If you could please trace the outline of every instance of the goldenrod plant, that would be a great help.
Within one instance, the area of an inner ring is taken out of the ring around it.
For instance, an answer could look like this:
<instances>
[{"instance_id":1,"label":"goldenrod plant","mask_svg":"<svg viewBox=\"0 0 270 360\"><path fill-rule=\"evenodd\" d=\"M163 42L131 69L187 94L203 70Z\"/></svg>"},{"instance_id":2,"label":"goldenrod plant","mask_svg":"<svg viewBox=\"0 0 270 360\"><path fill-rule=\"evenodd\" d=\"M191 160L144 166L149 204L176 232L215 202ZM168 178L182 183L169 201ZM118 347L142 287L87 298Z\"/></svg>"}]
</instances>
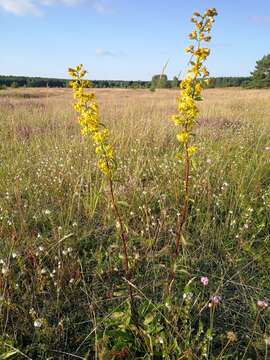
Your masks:
<instances>
[{"instance_id":1,"label":"goldenrod plant","mask_svg":"<svg viewBox=\"0 0 270 360\"><path fill-rule=\"evenodd\" d=\"M78 120L81 127L81 133L84 137L90 135L95 145L95 150L99 157L99 160L97 166L108 179L112 179L115 168L115 164L113 148L109 141L109 131L100 121L99 109L94 92L87 93L85 90L91 86L90 81L84 79L87 73L82 64L81 64L73 68L68 69L69 73L73 79L70 84L73 90L73 94L75 102L74 109L79 113Z\"/></svg>"},{"instance_id":2,"label":"goldenrod plant","mask_svg":"<svg viewBox=\"0 0 270 360\"><path fill-rule=\"evenodd\" d=\"M114 184L114 175L116 168L116 162L113 147L109 140L109 130L100 121L99 107L97 103L95 93L86 91L91 85L90 81L84 79L87 73L82 64L78 64L75 68L69 68L68 72L71 76L73 80L69 83L73 90L73 96L75 101L74 108L78 114L78 121L81 127L81 134L84 136L90 136L92 139L95 146L95 151L99 158L97 166L108 181L112 206L115 214L116 222L116 228L119 229L123 250L123 268L127 279L129 280L128 240L127 235L121 214L115 197ZM129 285L130 298L132 302L132 289Z\"/></svg>"},{"instance_id":3,"label":"goldenrod plant","mask_svg":"<svg viewBox=\"0 0 270 360\"><path fill-rule=\"evenodd\" d=\"M179 151L176 156L184 162L184 200L181 212L177 222L175 252L176 258L179 254L183 228L186 222L188 215L189 200L190 166L192 156L196 153L197 147L193 145L192 140L194 127L197 122L199 111L197 104L198 101L202 100L201 96L203 85L208 83L208 79L209 73L204 64L210 53L210 49L203 46L203 43L209 43L211 39L211 31L215 16L217 16L217 12L215 8L207 9L203 14L196 12L192 15L191 22L195 24L195 28L189 35L190 40L196 42L185 49L187 53L191 54L186 78L181 81L180 86L180 95L177 100L177 105L178 113L172 116L172 121L178 127L177 139L180 145Z\"/></svg>"}]
</instances>

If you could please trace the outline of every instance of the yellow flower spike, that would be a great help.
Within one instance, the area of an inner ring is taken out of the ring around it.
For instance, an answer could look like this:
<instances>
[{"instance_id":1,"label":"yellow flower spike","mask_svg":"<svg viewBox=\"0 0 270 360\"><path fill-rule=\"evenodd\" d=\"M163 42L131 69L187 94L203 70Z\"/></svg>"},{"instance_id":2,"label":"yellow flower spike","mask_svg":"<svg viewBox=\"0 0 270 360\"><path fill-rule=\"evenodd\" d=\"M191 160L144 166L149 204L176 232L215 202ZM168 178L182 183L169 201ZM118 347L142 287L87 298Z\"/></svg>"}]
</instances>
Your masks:
<instances>
[{"instance_id":1,"label":"yellow flower spike","mask_svg":"<svg viewBox=\"0 0 270 360\"><path fill-rule=\"evenodd\" d=\"M81 132L82 136L88 136L90 135L96 148L96 153L100 158L96 166L102 171L102 173L111 179L112 176L115 169L114 155L112 146L108 143L109 135L109 130L100 123L99 113L99 109L94 93L86 93L85 89L89 88L91 84L89 81L84 79L87 72L81 63L74 68L67 69L73 79L70 83L73 90L73 96L75 100L74 108L78 114L78 121L81 127Z\"/></svg>"},{"instance_id":2,"label":"yellow flower spike","mask_svg":"<svg viewBox=\"0 0 270 360\"><path fill-rule=\"evenodd\" d=\"M184 225L188 216L189 200L190 159L197 151L197 147L191 144L191 135L196 124L199 111L197 105L197 101L202 100L201 96L203 85L207 84L205 78L210 75L204 64L210 53L210 49L202 46L202 43L208 43L211 39L210 32L214 22L214 18L217 14L216 9L212 8L207 10L203 15L195 11L190 22L194 23L195 29L189 35L189 39L194 40L195 46L193 43L184 50L188 53L192 53L186 78L181 81L180 86L180 95L177 99L177 105L178 113L170 118L178 128L176 138L182 144L183 152L177 152L177 158L182 160L184 168L184 201L180 216L177 223L176 235L175 256L179 254L182 235Z\"/></svg>"}]
</instances>

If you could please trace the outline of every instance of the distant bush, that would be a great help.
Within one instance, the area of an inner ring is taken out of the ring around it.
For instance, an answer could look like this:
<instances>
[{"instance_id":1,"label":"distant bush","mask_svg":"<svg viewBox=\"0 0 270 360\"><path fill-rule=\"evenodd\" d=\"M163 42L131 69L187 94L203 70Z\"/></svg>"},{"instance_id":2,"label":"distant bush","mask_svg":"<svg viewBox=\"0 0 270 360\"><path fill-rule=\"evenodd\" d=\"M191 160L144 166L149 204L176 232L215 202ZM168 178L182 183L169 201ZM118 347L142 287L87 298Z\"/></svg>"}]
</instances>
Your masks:
<instances>
[{"instance_id":1,"label":"distant bush","mask_svg":"<svg viewBox=\"0 0 270 360\"><path fill-rule=\"evenodd\" d=\"M154 86L156 88L166 88L170 87L167 75L163 74L157 74L159 75L155 75L152 77L151 86Z\"/></svg>"},{"instance_id":2,"label":"distant bush","mask_svg":"<svg viewBox=\"0 0 270 360\"><path fill-rule=\"evenodd\" d=\"M10 87L13 88L18 88L18 83L14 81L14 82L11 83Z\"/></svg>"},{"instance_id":3,"label":"distant bush","mask_svg":"<svg viewBox=\"0 0 270 360\"><path fill-rule=\"evenodd\" d=\"M180 82L178 78L179 77L174 76L173 80L171 82L171 88L178 88L180 83Z\"/></svg>"}]
</instances>

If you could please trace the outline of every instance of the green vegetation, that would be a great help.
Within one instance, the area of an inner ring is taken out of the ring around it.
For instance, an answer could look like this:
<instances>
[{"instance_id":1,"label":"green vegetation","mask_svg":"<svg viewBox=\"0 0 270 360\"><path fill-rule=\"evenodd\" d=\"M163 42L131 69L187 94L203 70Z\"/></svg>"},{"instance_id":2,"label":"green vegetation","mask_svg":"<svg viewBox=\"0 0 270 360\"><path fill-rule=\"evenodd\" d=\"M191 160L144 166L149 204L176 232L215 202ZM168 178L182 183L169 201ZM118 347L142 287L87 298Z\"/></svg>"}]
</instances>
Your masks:
<instances>
[{"instance_id":1,"label":"green vegetation","mask_svg":"<svg viewBox=\"0 0 270 360\"><path fill-rule=\"evenodd\" d=\"M180 82L176 76L172 80L168 80L167 75L163 74L160 80L160 75L155 75L151 81L139 81L105 80L96 80L92 81L94 88L136 88L140 89L151 88L177 88ZM65 79L57 79L28 77L10 76L6 76L0 75L0 90L2 86L10 87L14 82L20 87L30 87L37 88L42 87L59 88L63 88L68 87L69 80ZM216 78L210 78L209 88L236 87L242 86L251 79L248 77L218 77Z\"/></svg>"},{"instance_id":2,"label":"green vegetation","mask_svg":"<svg viewBox=\"0 0 270 360\"><path fill-rule=\"evenodd\" d=\"M166 74L158 74L160 75L155 75L152 77L151 86L151 87L158 88L166 88L170 87L170 83L168 82L168 78Z\"/></svg>"},{"instance_id":3,"label":"green vegetation","mask_svg":"<svg viewBox=\"0 0 270 360\"><path fill-rule=\"evenodd\" d=\"M3 86L12 87L12 84L17 84L17 87L66 87L68 83L68 81L63 79L43 78L39 77L35 77L13 76L8 76L0 75L0 86Z\"/></svg>"},{"instance_id":4,"label":"green vegetation","mask_svg":"<svg viewBox=\"0 0 270 360\"><path fill-rule=\"evenodd\" d=\"M270 86L270 54L268 54L261 59L256 62L256 66L254 72L251 73L252 77L251 76L251 81L247 83L247 87L252 88L269 88Z\"/></svg>"},{"instance_id":5,"label":"green vegetation","mask_svg":"<svg viewBox=\"0 0 270 360\"><path fill-rule=\"evenodd\" d=\"M250 78L251 77L217 77L211 78L210 76L208 88L216 88L235 87L239 87L244 86L249 82Z\"/></svg>"}]
</instances>

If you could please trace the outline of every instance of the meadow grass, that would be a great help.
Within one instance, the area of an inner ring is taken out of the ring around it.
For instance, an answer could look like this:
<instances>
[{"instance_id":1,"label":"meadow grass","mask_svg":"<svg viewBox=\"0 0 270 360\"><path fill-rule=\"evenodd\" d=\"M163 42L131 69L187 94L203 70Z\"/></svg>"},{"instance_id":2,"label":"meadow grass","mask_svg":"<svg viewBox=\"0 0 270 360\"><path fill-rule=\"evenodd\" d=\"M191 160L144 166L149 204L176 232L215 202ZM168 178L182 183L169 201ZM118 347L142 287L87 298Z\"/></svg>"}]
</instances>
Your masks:
<instances>
[{"instance_id":1,"label":"meadow grass","mask_svg":"<svg viewBox=\"0 0 270 360\"><path fill-rule=\"evenodd\" d=\"M134 290L139 311L145 318L144 331L137 335L138 349L128 349L129 339L125 339L106 353L110 337L106 332L120 316L124 318L127 312L125 278L122 268L122 251L115 229L114 216L107 196L109 189L97 168L93 147L87 139L82 139L71 104L71 92L67 89L15 89L0 91L0 232L1 242L0 309L0 352L14 351L14 358L53 359L83 358L96 359L140 358L151 359L151 342L156 341L155 347L167 347L166 354L173 354L175 345L179 347L182 357L165 357L169 359L268 359L267 348L270 340L269 310L256 306L258 300L268 300L270 295L269 275L270 265L269 233L270 215L270 140L269 135L270 90L215 89L203 91L204 102L200 103L199 124L195 131L199 150L192 165L189 213L177 261L175 284L173 290L174 303L165 305L175 311L175 317L160 310L160 304L166 304L165 290L170 270L170 256L175 236L175 226L183 198L182 171L176 158L177 146L174 127L167 119L175 112L176 90L95 90L101 110L101 121L109 127L118 162L115 189L129 238L130 281ZM215 308L208 307L210 296L220 296L221 300ZM202 276L210 278L206 287L200 280ZM146 347L149 357L142 357L142 346ZM149 317L149 313L156 314L157 321ZM117 332L110 335L117 337Z\"/></svg>"}]
</instances>

